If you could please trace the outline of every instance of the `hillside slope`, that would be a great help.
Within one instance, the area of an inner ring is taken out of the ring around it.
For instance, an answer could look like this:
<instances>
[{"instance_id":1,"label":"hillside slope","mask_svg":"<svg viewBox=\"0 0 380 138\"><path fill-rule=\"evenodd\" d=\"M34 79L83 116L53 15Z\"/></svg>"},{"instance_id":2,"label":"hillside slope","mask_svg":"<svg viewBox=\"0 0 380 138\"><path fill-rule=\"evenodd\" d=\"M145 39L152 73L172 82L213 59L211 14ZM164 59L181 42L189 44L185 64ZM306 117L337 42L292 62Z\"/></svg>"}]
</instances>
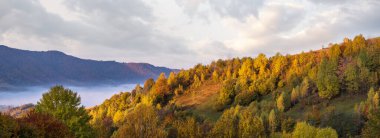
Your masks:
<instances>
[{"instance_id":1,"label":"hillside slope","mask_svg":"<svg viewBox=\"0 0 380 138\"><path fill-rule=\"evenodd\" d=\"M295 137L299 136L314 137L318 134L323 137L349 137L374 136L379 131L373 131L380 126L370 125L376 123L376 111L380 111L380 38L366 39L360 35L351 40L346 38L341 44L331 44L328 48L292 55L284 55L280 54L267 58L263 53L254 58L248 57L214 61L208 65L198 65L188 70L182 70L177 73L172 73L167 77L163 74L156 80L147 80L142 88L139 84L131 93L124 93L118 94L107 100L102 104L89 110L90 114L95 118L91 121L94 126L99 126L101 121L112 120L114 126L120 128L115 131L107 131L108 134L126 134L126 128L131 128L135 120L141 120L130 116L139 112L136 108L140 109L142 105L149 105L145 108L154 108L157 112L156 117L161 120L159 124L150 124L156 127L165 127L164 133L171 137L244 137L248 136L257 137ZM141 114L142 118L147 117Z\"/></svg>"}]
</instances>

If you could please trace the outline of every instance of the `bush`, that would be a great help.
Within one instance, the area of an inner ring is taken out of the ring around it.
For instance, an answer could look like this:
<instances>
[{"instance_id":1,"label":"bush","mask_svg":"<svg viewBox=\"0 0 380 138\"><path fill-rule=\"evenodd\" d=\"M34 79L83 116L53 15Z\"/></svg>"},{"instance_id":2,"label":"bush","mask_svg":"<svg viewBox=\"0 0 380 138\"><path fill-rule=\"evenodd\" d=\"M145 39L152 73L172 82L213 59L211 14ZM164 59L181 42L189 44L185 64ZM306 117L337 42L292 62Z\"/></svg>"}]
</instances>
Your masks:
<instances>
[{"instance_id":1,"label":"bush","mask_svg":"<svg viewBox=\"0 0 380 138\"><path fill-rule=\"evenodd\" d=\"M72 137L72 135L70 132L68 127L61 121L48 114L38 113L37 113L33 111L31 112L30 112L24 117L20 119L19 120L21 124L23 133L22 135L26 136L27 137L45 137L49 138L54 137Z\"/></svg>"}]
</instances>

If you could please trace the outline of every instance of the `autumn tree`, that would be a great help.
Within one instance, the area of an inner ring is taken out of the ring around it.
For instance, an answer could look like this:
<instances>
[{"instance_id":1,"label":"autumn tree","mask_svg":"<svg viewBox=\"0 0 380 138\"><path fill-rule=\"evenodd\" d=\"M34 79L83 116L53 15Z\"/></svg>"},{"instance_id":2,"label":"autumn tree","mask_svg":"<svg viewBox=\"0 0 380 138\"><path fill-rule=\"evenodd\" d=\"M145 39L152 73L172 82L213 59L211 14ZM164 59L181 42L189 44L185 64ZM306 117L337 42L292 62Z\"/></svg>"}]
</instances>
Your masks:
<instances>
[{"instance_id":1,"label":"autumn tree","mask_svg":"<svg viewBox=\"0 0 380 138\"><path fill-rule=\"evenodd\" d=\"M61 121L48 114L43 113L39 113L32 111L31 111L24 117L17 120L22 124L21 132L23 128L27 127L26 129L32 130L35 132L33 137L45 137L49 138L58 137L72 137L72 135L70 132L69 128Z\"/></svg>"},{"instance_id":2,"label":"autumn tree","mask_svg":"<svg viewBox=\"0 0 380 138\"><path fill-rule=\"evenodd\" d=\"M215 104L215 109L217 110L221 110L225 108L225 107L233 102L233 98L234 98L236 94L235 87L236 81L234 80L226 80L223 84L223 86L219 92L219 95Z\"/></svg>"},{"instance_id":3,"label":"autumn tree","mask_svg":"<svg viewBox=\"0 0 380 138\"><path fill-rule=\"evenodd\" d=\"M291 100L289 94L286 92L282 92L280 96L279 96L276 101L277 105L276 103L278 109L283 112L287 110L288 110L291 105Z\"/></svg>"},{"instance_id":4,"label":"autumn tree","mask_svg":"<svg viewBox=\"0 0 380 138\"><path fill-rule=\"evenodd\" d=\"M66 89L62 86L55 86L50 89L49 92L43 94L43 97L38 101L36 107L35 105L36 112L49 114L56 118L60 120L69 127L71 132L74 133L75 137L91 137L93 133L91 128L89 124L91 117L87 113L84 107L79 105L81 100L77 93L74 92L69 89Z\"/></svg>"},{"instance_id":5,"label":"autumn tree","mask_svg":"<svg viewBox=\"0 0 380 138\"><path fill-rule=\"evenodd\" d=\"M277 76L277 75L281 74L287 65L288 63L287 58L279 53L277 53L273 58L271 66L272 72L273 74Z\"/></svg>"},{"instance_id":6,"label":"autumn tree","mask_svg":"<svg viewBox=\"0 0 380 138\"><path fill-rule=\"evenodd\" d=\"M264 129L263 121L258 117L254 115L251 111L247 110L242 110L239 115L238 132L238 137L242 138L251 137L261 137L265 136Z\"/></svg>"},{"instance_id":7,"label":"autumn tree","mask_svg":"<svg viewBox=\"0 0 380 138\"><path fill-rule=\"evenodd\" d=\"M372 138L379 137L380 135L380 108L378 107L375 109L371 110L371 111L368 117L368 121L366 123L364 128L362 132L363 136L363 137L368 138Z\"/></svg>"},{"instance_id":8,"label":"autumn tree","mask_svg":"<svg viewBox=\"0 0 380 138\"><path fill-rule=\"evenodd\" d=\"M272 109L269 114L268 120L269 126L270 131L272 132L276 132L278 128L279 124L279 120L277 114L274 109Z\"/></svg>"},{"instance_id":9,"label":"autumn tree","mask_svg":"<svg viewBox=\"0 0 380 138\"><path fill-rule=\"evenodd\" d=\"M300 91L300 97L302 97L302 98L307 96L309 95L310 87L311 89L310 79L307 77L305 77L302 82L301 84Z\"/></svg>"},{"instance_id":10,"label":"autumn tree","mask_svg":"<svg viewBox=\"0 0 380 138\"><path fill-rule=\"evenodd\" d=\"M162 95L162 96L167 93L168 93L169 89L167 84L167 80L164 73L161 73L157 79L156 82L152 88L152 93L158 95Z\"/></svg>"},{"instance_id":11,"label":"autumn tree","mask_svg":"<svg viewBox=\"0 0 380 138\"><path fill-rule=\"evenodd\" d=\"M340 46L337 44L335 44L331 46L329 50L329 54L331 59L335 61L337 61L340 56L342 52L341 53Z\"/></svg>"},{"instance_id":12,"label":"autumn tree","mask_svg":"<svg viewBox=\"0 0 380 138\"><path fill-rule=\"evenodd\" d=\"M150 78L146 80L144 84L143 90L145 93L149 92L155 83L154 79Z\"/></svg>"},{"instance_id":13,"label":"autumn tree","mask_svg":"<svg viewBox=\"0 0 380 138\"><path fill-rule=\"evenodd\" d=\"M305 122L298 122L295 127L293 132L292 135L293 138L313 138L315 137L317 133L317 129L315 127L311 126Z\"/></svg>"},{"instance_id":14,"label":"autumn tree","mask_svg":"<svg viewBox=\"0 0 380 138\"><path fill-rule=\"evenodd\" d=\"M265 54L261 53L255 58L254 63L253 65L256 70L257 70L259 75L262 75L266 72L266 68L268 63L268 59L266 58Z\"/></svg>"},{"instance_id":15,"label":"autumn tree","mask_svg":"<svg viewBox=\"0 0 380 138\"><path fill-rule=\"evenodd\" d=\"M229 137L231 138L239 136L237 130L239 122L238 121L238 116L240 108L238 105L237 107L228 109L224 111L222 115L215 124L210 133L210 137Z\"/></svg>"},{"instance_id":16,"label":"autumn tree","mask_svg":"<svg viewBox=\"0 0 380 138\"><path fill-rule=\"evenodd\" d=\"M169 87L167 83L167 80L164 73L161 73L159 77L157 79L151 90L151 93L153 97L153 103L155 104L159 103L160 104L166 104L168 102L168 98L174 94L170 92Z\"/></svg>"},{"instance_id":17,"label":"autumn tree","mask_svg":"<svg viewBox=\"0 0 380 138\"><path fill-rule=\"evenodd\" d=\"M189 117L184 120L180 120L173 123L175 124L173 125L177 132L177 137L184 138L199 138L203 137L203 133L201 129L200 124L196 122L196 121L193 117Z\"/></svg>"},{"instance_id":18,"label":"autumn tree","mask_svg":"<svg viewBox=\"0 0 380 138\"><path fill-rule=\"evenodd\" d=\"M292 135L293 138L338 138L338 136L337 132L333 129L329 127L325 128L316 128L312 126L307 123L303 122L298 122L300 123L297 123L293 132Z\"/></svg>"},{"instance_id":19,"label":"autumn tree","mask_svg":"<svg viewBox=\"0 0 380 138\"><path fill-rule=\"evenodd\" d=\"M212 75L212 78L214 82L218 82L219 80L219 75L217 71L215 69Z\"/></svg>"},{"instance_id":20,"label":"autumn tree","mask_svg":"<svg viewBox=\"0 0 380 138\"><path fill-rule=\"evenodd\" d=\"M262 120L258 117L254 115L251 111L242 109L241 108L240 106L236 106L238 107L231 108L224 111L222 116L218 119L210 133L209 137L243 137L241 138L248 137L262 137L265 135L264 132L264 128Z\"/></svg>"},{"instance_id":21,"label":"autumn tree","mask_svg":"<svg viewBox=\"0 0 380 138\"><path fill-rule=\"evenodd\" d=\"M329 128L322 128L318 129L316 134L315 138L338 138L338 136L337 132L333 129L328 127Z\"/></svg>"},{"instance_id":22,"label":"autumn tree","mask_svg":"<svg viewBox=\"0 0 380 138\"><path fill-rule=\"evenodd\" d=\"M239 76L238 82L242 87L247 88L248 88L249 83L250 79L254 72L253 71L253 63L252 59L248 58L246 59L245 59L241 67L238 72Z\"/></svg>"},{"instance_id":23,"label":"autumn tree","mask_svg":"<svg viewBox=\"0 0 380 138\"><path fill-rule=\"evenodd\" d=\"M201 86L202 82L201 81L197 75L194 75L193 79L194 78L192 86L194 87L192 88L196 88L200 86Z\"/></svg>"},{"instance_id":24,"label":"autumn tree","mask_svg":"<svg viewBox=\"0 0 380 138\"><path fill-rule=\"evenodd\" d=\"M360 34L360 35L355 36L352 42L353 51L354 53L358 53L361 49L362 47L363 49L366 45L366 41L364 37L362 37L364 36Z\"/></svg>"},{"instance_id":25,"label":"autumn tree","mask_svg":"<svg viewBox=\"0 0 380 138\"><path fill-rule=\"evenodd\" d=\"M0 113L0 137L5 138L18 137L18 133L20 129L20 126L15 119L8 115L4 115L3 113Z\"/></svg>"},{"instance_id":26,"label":"autumn tree","mask_svg":"<svg viewBox=\"0 0 380 138\"><path fill-rule=\"evenodd\" d=\"M158 138L165 138L167 134L164 130L164 127L160 121L159 117L154 107L148 105L140 104L139 103L132 111L126 115L126 122L114 133L113 137L118 138L123 138L127 137L134 138L132 137L145 138L149 138L153 137Z\"/></svg>"},{"instance_id":27,"label":"autumn tree","mask_svg":"<svg viewBox=\"0 0 380 138\"><path fill-rule=\"evenodd\" d=\"M175 89L173 88L177 87L178 83L177 78L174 72L171 72L167 80L167 83L170 88L171 89Z\"/></svg>"},{"instance_id":28,"label":"autumn tree","mask_svg":"<svg viewBox=\"0 0 380 138\"><path fill-rule=\"evenodd\" d=\"M294 87L291 93L291 100L292 104L296 104L297 101L298 103L298 99L300 96L300 88L298 85L295 89Z\"/></svg>"}]
</instances>

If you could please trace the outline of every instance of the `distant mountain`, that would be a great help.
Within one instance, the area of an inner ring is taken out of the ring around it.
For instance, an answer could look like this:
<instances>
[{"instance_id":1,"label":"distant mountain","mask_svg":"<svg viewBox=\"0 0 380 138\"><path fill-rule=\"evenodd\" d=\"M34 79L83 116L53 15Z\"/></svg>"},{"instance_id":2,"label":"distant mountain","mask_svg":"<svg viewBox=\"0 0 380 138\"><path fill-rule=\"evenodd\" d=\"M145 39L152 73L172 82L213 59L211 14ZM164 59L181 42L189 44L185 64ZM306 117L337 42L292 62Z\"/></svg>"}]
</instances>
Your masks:
<instances>
[{"instance_id":1,"label":"distant mountain","mask_svg":"<svg viewBox=\"0 0 380 138\"><path fill-rule=\"evenodd\" d=\"M57 84L72 85L108 84L125 83L137 83L147 79L148 78L155 78L161 73L169 74L170 72L175 70L163 67L158 67L145 63L121 63L113 61L101 61L82 59L57 51L32 51L15 49L0 44L0 90L16 88L20 86L51 85Z\"/></svg>"}]
</instances>

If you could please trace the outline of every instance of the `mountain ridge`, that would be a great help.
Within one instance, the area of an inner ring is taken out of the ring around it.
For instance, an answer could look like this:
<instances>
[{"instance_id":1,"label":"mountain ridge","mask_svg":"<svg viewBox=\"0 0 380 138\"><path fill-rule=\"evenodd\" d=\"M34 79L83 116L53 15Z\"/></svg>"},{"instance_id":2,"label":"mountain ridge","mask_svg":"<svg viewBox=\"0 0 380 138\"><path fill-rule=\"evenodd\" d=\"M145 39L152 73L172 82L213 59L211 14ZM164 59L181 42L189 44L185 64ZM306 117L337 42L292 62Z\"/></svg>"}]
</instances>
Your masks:
<instances>
[{"instance_id":1,"label":"mountain ridge","mask_svg":"<svg viewBox=\"0 0 380 138\"><path fill-rule=\"evenodd\" d=\"M156 78L161 73L169 74L171 72L177 70L164 67L155 66L147 63L122 63L114 61L100 61L88 59L84 59L69 55L66 54L60 51L53 50L45 51L32 51L13 48L4 45L0 45L0 89L12 89L19 86L51 85L59 84L68 85L85 85L101 83L111 84L122 83L139 83L144 80L150 78Z\"/></svg>"}]
</instances>

